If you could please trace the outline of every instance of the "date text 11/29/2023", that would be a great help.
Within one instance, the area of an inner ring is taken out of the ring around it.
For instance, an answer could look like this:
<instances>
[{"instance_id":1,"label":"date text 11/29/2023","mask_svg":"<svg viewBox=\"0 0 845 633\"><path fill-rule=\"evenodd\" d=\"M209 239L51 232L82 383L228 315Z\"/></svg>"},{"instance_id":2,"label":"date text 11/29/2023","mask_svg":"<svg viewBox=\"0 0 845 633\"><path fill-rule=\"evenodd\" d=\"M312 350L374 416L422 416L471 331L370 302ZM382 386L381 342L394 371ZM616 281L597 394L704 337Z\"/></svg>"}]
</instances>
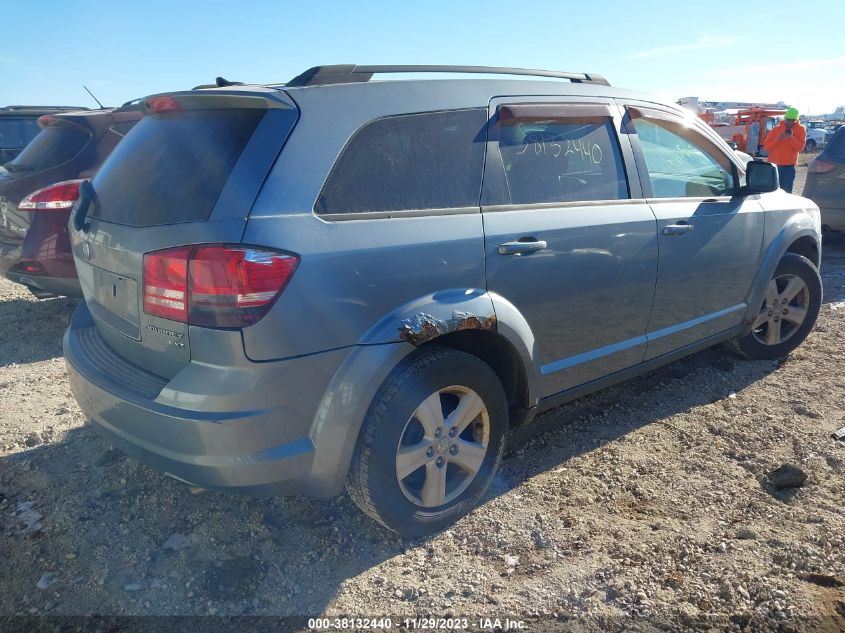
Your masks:
<instances>
[{"instance_id":1,"label":"date text 11/29/2023","mask_svg":"<svg viewBox=\"0 0 845 633\"><path fill-rule=\"evenodd\" d=\"M308 628L312 630L392 630L394 626L406 630L428 630L432 631L449 630L524 631L528 628L523 620L519 620L507 618L443 618L429 617L400 618L395 622L390 618L311 618L308 622Z\"/></svg>"}]
</instances>

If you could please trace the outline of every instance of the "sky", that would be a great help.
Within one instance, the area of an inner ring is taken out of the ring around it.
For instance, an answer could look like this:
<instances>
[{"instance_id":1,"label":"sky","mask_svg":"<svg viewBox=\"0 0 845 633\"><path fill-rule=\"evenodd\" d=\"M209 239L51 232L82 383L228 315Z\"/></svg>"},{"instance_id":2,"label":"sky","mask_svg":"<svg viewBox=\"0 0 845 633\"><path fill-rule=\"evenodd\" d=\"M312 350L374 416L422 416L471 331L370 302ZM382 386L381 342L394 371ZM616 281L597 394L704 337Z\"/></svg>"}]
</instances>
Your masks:
<instances>
[{"instance_id":1,"label":"sky","mask_svg":"<svg viewBox=\"0 0 845 633\"><path fill-rule=\"evenodd\" d=\"M285 82L311 66L326 64L443 64L508 66L597 73L606 76L612 85L649 92L671 101L691 96L714 101L784 102L807 114L824 114L845 103L845 51L842 0L698 2L531 0L388 2L374 0L274 2L196 0L103 3L85 0L43 0L3 3L3 44L0 48L0 105L20 104L96 106L81 86L86 85L105 105L116 105L141 96L212 83L218 74L232 80L261 83Z\"/></svg>"}]
</instances>

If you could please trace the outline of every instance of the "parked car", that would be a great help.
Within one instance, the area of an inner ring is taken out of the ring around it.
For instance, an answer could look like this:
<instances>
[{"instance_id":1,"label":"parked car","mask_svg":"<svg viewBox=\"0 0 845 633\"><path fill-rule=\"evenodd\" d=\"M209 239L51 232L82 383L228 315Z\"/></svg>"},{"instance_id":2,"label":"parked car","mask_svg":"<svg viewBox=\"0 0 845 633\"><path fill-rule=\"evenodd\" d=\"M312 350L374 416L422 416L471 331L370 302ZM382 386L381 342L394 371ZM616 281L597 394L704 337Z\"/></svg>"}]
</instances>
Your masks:
<instances>
[{"instance_id":1,"label":"parked car","mask_svg":"<svg viewBox=\"0 0 845 633\"><path fill-rule=\"evenodd\" d=\"M0 273L15 282L25 285L38 297L58 295L82 296L70 248L68 225L70 210L78 195L79 180L93 176L100 165L126 133L143 116L138 104L117 109L85 110L46 115L39 118L40 133L16 158L0 169Z\"/></svg>"},{"instance_id":2,"label":"parked car","mask_svg":"<svg viewBox=\"0 0 845 633\"><path fill-rule=\"evenodd\" d=\"M823 151L809 163L807 177L803 194L812 200L820 207L823 227L827 230L833 230L840 231L845 230L845 127L840 127L833 136Z\"/></svg>"},{"instance_id":3,"label":"parked car","mask_svg":"<svg viewBox=\"0 0 845 633\"><path fill-rule=\"evenodd\" d=\"M807 135L805 147L803 151L812 152L825 146L827 141L827 133L825 129L819 127L811 128L806 128Z\"/></svg>"},{"instance_id":4,"label":"parked car","mask_svg":"<svg viewBox=\"0 0 845 633\"><path fill-rule=\"evenodd\" d=\"M29 106L13 105L0 108L0 166L16 157L23 149L41 131L36 121L40 116L75 110L82 110L86 108L62 106Z\"/></svg>"},{"instance_id":5,"label":"parked car","mask_svg":"<svg viewBox=\"0 0 845 633\"><path fill-rule=\"evenodd\" d=\"M152 96L144 100L145 116L83 189L72 218L72 244L84 296L63 338L71 386L82 409L120 450L190 485L256 494L335 495L345 488L364 512L396 532L415 536L440 530L477 505L500 464L509 428L528 422L537 413L717 343L728 342L753 359L785 356L804 340L816 320L821 301L819 213L813 202L779 190L775 167L761 160L744 164L714 131L676 106L610 86L600 75L471 67L341 66L314 68L282 85L247 85ZM570 81L483 79L368 81L374 73L415 71L540 74Z\"/></svg>"}]
</instances>

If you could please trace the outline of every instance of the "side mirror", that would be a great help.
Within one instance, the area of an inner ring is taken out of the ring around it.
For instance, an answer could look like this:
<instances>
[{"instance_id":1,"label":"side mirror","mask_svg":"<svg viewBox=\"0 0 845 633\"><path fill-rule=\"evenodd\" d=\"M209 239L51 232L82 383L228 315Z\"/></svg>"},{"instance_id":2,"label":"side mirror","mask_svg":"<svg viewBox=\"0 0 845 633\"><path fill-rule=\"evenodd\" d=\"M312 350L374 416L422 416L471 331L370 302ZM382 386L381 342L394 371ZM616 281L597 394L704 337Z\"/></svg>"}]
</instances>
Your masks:
<instances>
[{"instance_id":1,"label":"side mirror","mask_svg":"<svg viewBox=\"0 0 845 633\"><path fill-rule=\"evenodd\" d=\"M779 188L779 183L778 172L776 166L765 161L759 160L751 160L746 165L746 185L740 189L740 195L747 195L772 192Z\"/></svg>"}]
</instances>

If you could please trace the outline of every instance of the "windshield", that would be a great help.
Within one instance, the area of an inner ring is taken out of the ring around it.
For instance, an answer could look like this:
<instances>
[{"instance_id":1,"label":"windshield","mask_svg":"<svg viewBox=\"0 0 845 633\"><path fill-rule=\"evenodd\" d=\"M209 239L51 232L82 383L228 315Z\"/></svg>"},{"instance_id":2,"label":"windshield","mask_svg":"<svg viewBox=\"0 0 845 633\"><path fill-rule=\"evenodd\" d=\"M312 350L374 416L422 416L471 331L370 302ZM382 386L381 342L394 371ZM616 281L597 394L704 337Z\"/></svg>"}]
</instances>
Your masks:
<instances>
[{"instance_id":1,"label":"windshield","mask_svg":"<svg viewBox=\"0 0 845 633\"><path fill-rule=\"evenodd\" d=\"M80 128L61 125L49 125L41 130L38 134L13 161L4 166L12 172L38 171L58 166L72 159L84 148L90 137L89 133Z\"/></svg>"}]
</instances>

